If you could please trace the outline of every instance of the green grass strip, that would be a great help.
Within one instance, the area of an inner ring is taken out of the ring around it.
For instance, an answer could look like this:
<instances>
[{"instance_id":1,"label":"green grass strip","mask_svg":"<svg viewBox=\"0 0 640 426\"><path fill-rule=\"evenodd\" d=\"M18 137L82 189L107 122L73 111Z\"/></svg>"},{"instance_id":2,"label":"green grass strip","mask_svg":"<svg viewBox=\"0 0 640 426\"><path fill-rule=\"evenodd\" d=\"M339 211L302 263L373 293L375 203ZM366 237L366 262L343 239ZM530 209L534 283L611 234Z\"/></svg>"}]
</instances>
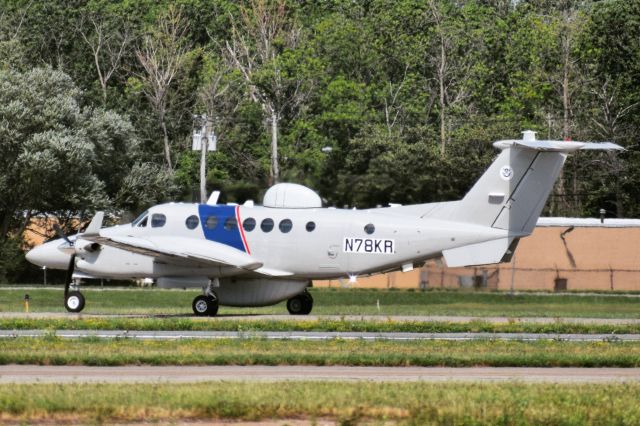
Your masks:
<instances>
[{"instance_id":1,"label":"green grass strip","mask_svg":"<svg viewBox=\"0 0 640 426\"><path fill-rule=\"evenodd\" d=\"M449 366L454 367L475 366L586 367L640 367L640 342L574 342L547 340L530 342L489 340L475 341L371 341L335 339L327 341L290 341L258 339L182 340L164 341L86 338L72 341L51 336L43 338L0 339L0 364L77 365L111 366L132 365L337 365L370 366Z\"/></svg>"},{"instance_id":2,"label":"green grass strip","mask_svg":"<svg viewBox=\"0 0 640 426\"><path fill-rule=\"evenodd\" d=\"M0 385L0 423L71 422L75 423L134 422L172 422L200 420L333 419L342 424L356 424L371 421L421 425L428 424L476 425L480 424L555 425L593 425L610 424L631 425L640 423L640 384L532 384L512 383L490 384L456 383L376 383L366 382L350 383L304 382L246 383L225 382L190 384L134 384Z\"/></svg>"},{"instance_id":3,"label":"green grass strip","mask_svg":"<svg viewBox=\"0 0 640 426\"><path fill-rule=\"evenodd\" d=\"M548 323L533 323L514 320L502 323L495 323L479 320L467 322L423 321L365 320L272 320L268 319L258 320L233 320L210 318L184 318L53 318L49 319L25 318L0 318L0 330L30 330L34 329L55 330L116 330L149 331L160 330L175 331L304 331L357 332L399 332L432 333L480 332L498 333L609 334L640 334L640 324L589 324L571 323L560 320Z\"/></svg>"},{"instance_id":4,"label":"green grass strip","mask_svg":"<svg viewBox=\"0 0 640 426\"><path fill-rule=\"evenodd\" d=\"M390 291L363 289L310 289L314 299L313 313L323 315L442 315L522 317L541 316L551 318L576 317L623 318L640 318L640 297L631 297L623 295L525 294L512 295L497 292L449 291L431 291L423 292L402 290ZM135 289L112 289L105 291L88 287L82 289L87 301L84 314L191 314L191 301L200 292L191 290ZM0 288L0 312L22 312L24 308L24 294L30 294L30 312L64 312L62 289L36 288L25 290ZM223 315L244 314L287 314L285 303L280 303L273 306L261 308L243 308L221 307L219 313Z\"/></svg>"}]
</instances>

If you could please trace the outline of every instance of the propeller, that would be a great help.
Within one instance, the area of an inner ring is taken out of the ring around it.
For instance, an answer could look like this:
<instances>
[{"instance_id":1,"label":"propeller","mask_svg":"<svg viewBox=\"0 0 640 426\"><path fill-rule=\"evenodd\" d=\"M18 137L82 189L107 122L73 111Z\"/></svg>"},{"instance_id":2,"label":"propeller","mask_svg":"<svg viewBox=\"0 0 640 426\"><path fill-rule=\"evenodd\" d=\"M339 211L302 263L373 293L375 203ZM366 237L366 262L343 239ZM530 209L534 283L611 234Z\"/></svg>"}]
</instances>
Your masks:
<instances>
[{"instance_id":1,"label":"propeller","mask_svg":"<svg viewBox=\"0 0 640 426\"><path fill-rule=\"evenodd\" d=\"M53 226L55 230L59 237L63 239L71 246L75 245L73 243L64 232L58 223L54 223Z\"/></svg>"}]
</instances>

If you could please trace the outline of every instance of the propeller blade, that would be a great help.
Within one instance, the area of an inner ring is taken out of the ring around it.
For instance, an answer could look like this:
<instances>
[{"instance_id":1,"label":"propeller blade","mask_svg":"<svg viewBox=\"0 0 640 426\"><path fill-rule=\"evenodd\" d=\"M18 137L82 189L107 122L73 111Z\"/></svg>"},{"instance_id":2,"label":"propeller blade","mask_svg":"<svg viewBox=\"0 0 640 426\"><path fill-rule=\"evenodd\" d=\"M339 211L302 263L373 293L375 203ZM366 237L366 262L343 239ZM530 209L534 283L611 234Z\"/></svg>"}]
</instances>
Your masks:
<instances>
[{"instance_id":1,"label":"propeller blade","mask_svg":"<svg viewBox=\"0 0 640 426\"><path fill-rule=\"evenodd\" d=\"M64 232L58 223L54 223L53 226L55 230L59 237L65 240L69 245L73 246L73 244L71 241Z\"/></svg>"},{"instance_id":2,"label":"propeller blade","mask_svg":"<svg viewBox=\"0 0 640 426\"><path fill-rule=\"evenodd\" d=\"M64 292L65 302L67 297L71 283L73 279L73 275L75 267L75 261L76 255L72 253L67 271L65 286Z\"/></svg>"}]
</instances>

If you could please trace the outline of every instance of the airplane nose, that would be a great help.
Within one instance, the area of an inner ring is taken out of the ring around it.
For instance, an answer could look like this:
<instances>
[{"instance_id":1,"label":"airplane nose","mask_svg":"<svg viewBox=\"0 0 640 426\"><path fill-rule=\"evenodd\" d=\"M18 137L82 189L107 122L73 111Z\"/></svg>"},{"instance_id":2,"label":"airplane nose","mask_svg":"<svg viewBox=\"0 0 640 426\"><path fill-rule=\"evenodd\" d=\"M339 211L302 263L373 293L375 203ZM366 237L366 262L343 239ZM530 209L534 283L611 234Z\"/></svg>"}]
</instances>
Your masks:
<instances>
[{"instance_id":1,"label":"airplane nose","mask_svg":"<svg viewBox=\"0 0 640 426\"><path fill-rule=\"evenodd\" d=\"M67 269L70 259L70 255L65 253L57 248L64 242L61 240L54 240L31 249L26 255L26 259L31 263L41 267L45 266L50 269Z\"/></svg>"}]
</instances>

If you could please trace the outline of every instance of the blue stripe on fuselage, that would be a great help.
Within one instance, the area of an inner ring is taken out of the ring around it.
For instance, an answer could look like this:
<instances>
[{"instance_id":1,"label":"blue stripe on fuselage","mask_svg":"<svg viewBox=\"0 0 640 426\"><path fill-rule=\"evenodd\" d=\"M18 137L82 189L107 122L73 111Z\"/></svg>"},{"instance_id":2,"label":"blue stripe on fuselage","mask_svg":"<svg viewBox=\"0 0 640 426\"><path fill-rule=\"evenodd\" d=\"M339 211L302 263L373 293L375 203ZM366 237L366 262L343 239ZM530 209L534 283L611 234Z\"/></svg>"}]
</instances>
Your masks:
<instances>
[{"instance_id":1,"label":"blue stripe on fuselage","mask_svg":"<svg viewBox=\"0 0 640 426\"><path fill-rule=\"evenodd\" d=\"M235 224L236 216L236 210L235 206L218 205L214 206L202 204L199 207L199 215L202 228L206 239L212 241L224 244L245 252L245 249L238 226L242 224L237 224L229 230L225 229L225 224L229 218L233 219ZM216 226L212 229L207 229L206 224L207 218L211 216L215 216L217 220Z\"/></svg>"}]
</instances>

